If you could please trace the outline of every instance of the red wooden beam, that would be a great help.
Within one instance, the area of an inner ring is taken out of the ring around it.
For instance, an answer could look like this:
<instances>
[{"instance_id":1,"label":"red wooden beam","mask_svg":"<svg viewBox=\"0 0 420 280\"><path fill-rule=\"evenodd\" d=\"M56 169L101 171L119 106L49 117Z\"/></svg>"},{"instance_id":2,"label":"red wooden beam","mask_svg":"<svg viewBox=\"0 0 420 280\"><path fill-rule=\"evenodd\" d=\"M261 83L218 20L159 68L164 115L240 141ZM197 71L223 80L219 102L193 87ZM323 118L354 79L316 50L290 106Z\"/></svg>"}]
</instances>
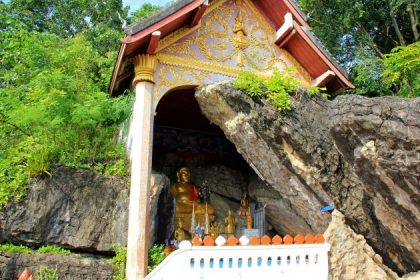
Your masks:
<instances>
[{"instance_id":1,"label":"red wooden beam","mask_svg":"<svg viewBox=\"0 0 420 280\"><path fill-rule=\"evenodd\" d=\"M193 27L197 25L201 19L208 6L209 5L208 0L205 0L202 5L198 8L194 15L194 16L190 24L190 27Z\"/></svg>"},{"instance_id":2,"label":"red wooden beam","mask_svg":"<svg viewBox=\"0 0 420 280\"><path fill-rule=\"evenodd\" d=\"M158 46L159 41L161 36L161 32L159 31L154 31L151 35L151 37L147 48L146 53L151 55L154 54Z\"/></svg>"},{"instance_id":3,"label":"red wooden beam","mask_svg":"<svg viewBox=\"0 0 420 280\"><path fill-rule=\"evenodd\" d=\"M127 45L128 44L122 43L121 43L117 59L114 66L114 70L112 76L110 85L108 90L110 95L112 95L113 91L114 91L118 75L119 75L120 70L123 58L124 57Z\"/></svg>"},{"instance_id":4,"label":"red wooden beam","mask_svg":"<svg viewBox=\"0 0 420 280\"><path fill-rule=\"evenodd\" d=\"M293 24L295 29L300 36L304 41L307 45L308 44L321 59L337 76L346 86L350 88L354 88L354 86L341 72L322 52L318 47L312 40L304 31L300 25L294 21Z\"/></svg>"},{"instance_id":5,"label":"red wooden beam","mask_svg":"<svg viewBox=\"0 0 420 280\"><path fill-rule=\"evenodd\" d=\"M312 86L322 87L324 86L332 79L336 76L334 72L330 70L327 71L312 81Z\"/></svg>"},{"instance_id":6,"label":"red wooden beam","mask_svg":"<svg viewBox=\"0 0 420 280\"><path fill-rule=\"evenodd\" d=\"M287 36L287 37L283 39L279 45L279 48L281 48L286 45L289 40L296 34L296 30L294 28Z\"/></svg>"},{"instance_id":7,"label":"red wooden beam","mask_svg":"<svg viewBox=\"0 0 420 280\"><path fill-rule=\"evenodd\" d=\"M293 18L291 13L286 13L284 17L284 22L282 26L280 27L276 33L275 43L277 44L281 43L282 40L286 38L293 29L294 28L293 23Z\"/></svg>"},{"instance_id":8,"label":"red wooden beam","mask_svg":"<svg viewBox=\"0 0 420 280\"><path fill-rule=\"evenodd\" d=\"M301 15L289 1L290 0L282 0L285 5L288 9L293 15L293 17L297 19L302 25L310 30L312 29Z\"/></svg>"}]
</instances>

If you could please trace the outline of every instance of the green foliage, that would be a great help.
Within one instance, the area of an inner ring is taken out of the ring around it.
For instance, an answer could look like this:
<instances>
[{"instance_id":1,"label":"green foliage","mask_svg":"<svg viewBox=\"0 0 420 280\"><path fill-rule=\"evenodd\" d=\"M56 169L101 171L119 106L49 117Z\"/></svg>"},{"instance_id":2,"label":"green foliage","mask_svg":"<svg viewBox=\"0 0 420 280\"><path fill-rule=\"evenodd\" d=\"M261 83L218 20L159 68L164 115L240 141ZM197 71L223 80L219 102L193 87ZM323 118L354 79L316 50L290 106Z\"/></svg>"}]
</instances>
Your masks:
<instances>
[{"instance_id":1,"label":"green foliage","mask_svg":"<svg viewBox=\"0 0 420 280\"><path fill-rule=\"evenodd\" d=\"M351 76L356 86L355 90L350 90L347 92L363 95L369 96L386 95L392 94L384 82L382 78L381 73L383 70L383 64L381 59L376 56L371 52L367 51L359 53L360 59L354 68Z\"/></svg>"},{"instance_id":2,"label":"green foliage","mask_svg":"<svg viewBox=\"0 0 420 280\"><path fill-rule=\"evenodd\" d=\"M7 5L0 4L0 27L2 34L0 60L0 139L0 208L11 198L18 199L25 195L25 187L30 177L41 174L50 174L51 165L59 164L75 167L91 168L100 163L105 174L125 174L126 159L123 147L115 144L115 136L119 124L129 116L133 100L129 95L111 99L105 91L107 82L111 72L113 63L113 55L109 51L110 57L101 55L83 35L76 35L72 38L64 39L54 34L27 29L25 24L15 17ZM101 51L107 51L105 46Z\"/></svg>"},{"instance_id":3,"label":"green foliage","mask_svg":"<svg viewBox=\"0 0 420 280\"><path fill-rule=\"evenodd\" d=\"M119 244L117 244L113 246L113 251L115 252L115 256L109 260L113 265L113 267L116 273L114 274L113 279L116 280L125 280L125 271L126 265L127 251L126 247L123 246Z\"/></svg>"},{"instance_id":4,"label":"green foliage","mask_svg":"<svg viewBox=\"0 0 420 280\"><path fill-rule=\"evenodd\" d=\"M275 68L270 76L266 77L260 76L258 74L250 72L244 72L239 75L237 80L233 82L235 88L246 92L251 96L257 96L266 97L268 101L277 107L280 111L285 110L290 110L291 103L289 93L298 91L299 81L296 77L296 72L291 68L281 72ZM319 92L318 87L310 87L307 91L308 94L315 94Z\"/></svg>"},{"instance_id":5,"label":"green foliage","mask_svg":"<svg viewBox=\"0 0 420 280\"><path fill-rule=\"evenodd\" d=\"M286 110L290 110L290 105L291 103L289 94L286 92L269 92L267 96L268 101L269 101L278 108L279 111Z\"/></svg>"},{"instance_id":6,"label":"green foliage","mask_svg":"<svg viewBox=\"0 0 420 280\"><path fill-rule=\"evenodd\" d=\"M72 253L68 250L63 248L56 245L45 245L38 248L37 252L43 254L49 253L54 254L68 255Z\"/></svg>"},{"instance_id":7,"label":"green foliage","mask_svg":"<svg viewBox=\"0 0 420 280\"><path fill-rule=\"evenodd\" d=\"M148 266L148 271L149 273L161 263L166 257L166 255L164 251L164 245L160 245L156 244L152 246L149 251Z\"/></svg>"},{"instance_id":8,"label":"green foliage","mask_svg":"<svg viewBox=\"0 0 420 280\"><path fill-rule=\"evenodd\" d=\"M414 96L412 91L415 87L409 79L401 80L397 78L402 72L392 66L385 66L388 70L385 73L386 82L380 74L384 71L384 62L389 59L389 54L393 48L419 41L417 15L420 11L420 1L411 0L300 0L299 4L308 15L308 19L316 34L326 46L344 65L350 69L352 81L356 86L355 90L348 90L347 92L370 96L387 95ZM413 71L411 75L417 74ZM395 84L395 78L398 80Z\"/></svg>"},{"instance_id":9,"label":"green foliage","mask_svg":"<svg viewBox=\"0 0 420 280\"><path fill-rule=\"evenodd\" d=\"M131 22L134 22L139 19L143 19L147 18L151 16L160 10L161 8L160 6L151 4L152 3L144 3L138 10L132 13L131 18Z\"/></svg>"},{"instance_id":10,"label":"green foliage","mask_svg":"<svg viewBox=\"0 0 420 280\"><path fill-rule=\"evenodd\" d=\"M389 54L385 55L384 64L384 70L382 74L388 86L394 88L397 95L407 97L420 97L420 41L404 47L398 47L393 49Z\"/></svg>"},{"instance_id":11,"label":"green foliage","mask_svg":"<svg viewBox=\"0 0 420 280\"><path fill-rule=\"evenodd\" d=\"M113 265L115 272L116 272L113 277L114 280L125 280L125 273L127 253L127 248L119 244L113 246L114 253L115 251L115 256L109 260ZM164 250L164 246L155 244L151 247L149 251L148 266L148 271L149 273L163 261L166 257Z\"/></svg>"},{"instance_id":12,"label":"green foliage","mask_svg":"<svg viewBox=\"0 0 420 280\"><path fill-rule=\"evenodd\" d=\"M108 1L94 0L87 1L83 0L68 0L64 1L58 0L10 0L9 5L13 11L13 14L22 19L32 30L40 32L49 32L64 37L71 37L87 29L94 29L99 25L104 25L112 29L118 30L122 26L118 17L118 13L126 17L128 9L123 9L122 0L106 0Z\"/></svg>"},{"instance_id":13,"label":"green foliage","mask_svg":"<svg viewBox=\"0 0 420 280\"><path fill-rule=\"evenodd\" d=\"M0 244L0 252L19 253L31 254L33 251L33 250L26 246L22 245L16 245L8 243L4 244Z\"/></svg>"},{"instance_id":14,"label":"green foliage","mask_svg":"<svg viewBox=\"0 0 420 280\"><path fill-rule=\"evenodd\" d=\"M264 79L260 76L253 72L250 72L246 71L241 73L238 77L238 79L234 81L234 86L235 88L246 92L251 96L263 96L264 94L263 83Z\"/></svg>"},{"instance_id":15,"label":"green foliage","mask_svg":"<svg viewBox=\"0 0 420 280\"><path fill-rule=\"evenodd\" d=\"M37 270L35 279L40 280L57 280L59 279L57 271L57 268L53 269L46 267L42 266Z\"/></svg>"}]
</instances>

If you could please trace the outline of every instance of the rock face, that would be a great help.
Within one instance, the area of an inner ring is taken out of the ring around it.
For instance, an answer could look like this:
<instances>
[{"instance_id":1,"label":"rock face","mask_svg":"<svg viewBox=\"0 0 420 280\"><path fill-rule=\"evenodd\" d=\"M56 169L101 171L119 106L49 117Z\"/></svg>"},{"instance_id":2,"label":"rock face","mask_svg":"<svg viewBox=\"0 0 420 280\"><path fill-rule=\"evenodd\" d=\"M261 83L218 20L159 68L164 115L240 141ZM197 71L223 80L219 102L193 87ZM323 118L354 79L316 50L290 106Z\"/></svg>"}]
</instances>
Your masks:
<instances>
[{"instance_id":1,"label":"rock face","mask_svg":"<svg viewBox=\"0 0 420 280\"><path fill-rule=\"evenodd\" d=\"M194 179L194 183L200 186L202 186L205 180L209 186L209 190L224 197L238 201L242 197L242 192L246 190L247 184L247 178L240 171L231 169L224 166L215 164L206 167L202 167L192 168Z\"/></svg>"},{"instance_id":2,"label":"rock face","mask_svg":"<svg viewBox=\"0 0 420 280\"><path fill-rule=\"evenodd\" d=\"M420 249L418 245L420 241L420 213L419 209L420 201L419 191L420 187L420 98L411 100L407 99L387 97L372 99L353 96L343 96L332 102L330 113L332 122L330 132L335 144L343 159L351 168L352 173L362 182L358 184L344 182L345 191L338 188L332 188L331 192L337 204L355 231L364 235L375 251L380 252L386 263L394 269L404 272L416 271L420 269ZM344 195L336 195L340 192Z\"/></svg>"},{"instance_id":3,"label":"rock face","mask_svg":"<svg viewBox=\"0 0 420 280\"><path fill-rule=\"evenodd\" d=\"M382 256L385 264L401 274L420 270L420 232L419 214L420 138L420 99L384 98L366 98L358 96L341 96L330 102L320 97L309 97L301 92L292 96L292 109L287 112L280 112L273 106L258 98L252 98L236 90L227 82L199 88L196 93L196 98L204 115L223 130L226 136L236 147L238 151L264 181L249 186L250 193L266 204L270 222L279 233L324 232L329 222L328 215L321 215L319 209L327 203L331 203L344 214L348 223L355 232L364 236L369 244Z\"/></svg>"},{"instance_id":4,"label":"rock face","mask_svg":"<svg viewBox=\"0 0 420 280\"><path fill-rule=\"evenodd\" d=\"M103 176L88 170L74 169L59 167L52 171L52 177L42 178L36 178L28 187L28 195L19 202L11 202L0 213L0 243L7 242L37 246L44 244L59 244L65 247L82 251L108 253L112 252L112 246L117 243L125 245L127 241L129 188L125 179L109 176ZM169 180L165 175L154 174L154 182L151 192L151 216L156 218L158 200L161 189L169 185ZM154 221L151 226L151 243L154 242L156 226Z\"/></svg>"},{"instance_id":5,"label":"rock face","mask_svg":"<svg viewBox=\"0 0 420 280\"><path fill-rule=\"evenodd\" d=\"M29 268L30 272L36 277L36 274L42 267L57 270L57 279L64 280L84 279L85 280L109 280L113 279L114 270L111 264L105 259L88 257L84 257L74 254L68 255L46 254L32 253L34 254L8 253L0 252L0 279L5 280L16 280L25 268Z\"/></svg>"},{"instance_id":6,"label":"rock face","mask_svg":"<svg viewBox=\"0 0 420 280\"><path fill-rule=\"evenodd\" d=\"M394 280L398 278L396 274L383 264L381 257L373 251L372 247L367 244L365 238L361 235L355 233L349 226L345 224L345 219L343 214L334 209L332 221L324 234L327 242L332 246L329 255L329 276L331 280L351 280L356 279L373 280L377 279L386 280Z\"/></svg>"}]
</instances>

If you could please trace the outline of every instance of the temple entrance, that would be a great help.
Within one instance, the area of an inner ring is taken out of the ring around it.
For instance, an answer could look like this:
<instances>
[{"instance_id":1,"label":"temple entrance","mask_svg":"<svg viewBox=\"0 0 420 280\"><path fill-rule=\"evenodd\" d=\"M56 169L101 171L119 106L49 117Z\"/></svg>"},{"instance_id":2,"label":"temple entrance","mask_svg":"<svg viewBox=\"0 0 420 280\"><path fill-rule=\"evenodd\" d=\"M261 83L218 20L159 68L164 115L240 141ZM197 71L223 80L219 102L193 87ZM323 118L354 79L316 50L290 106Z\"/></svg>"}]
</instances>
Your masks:
<instances>
[{"instance_id":1,"label":"temple entrance","mask_svg":"<svg viewBox=\"0 0 420 280\"><path fill-rule=\"evenodd\" d=\"M242 219L238 213L242 195L247 191L251 178L255 178L255 174L248 164L236 150L235 146L225 137L223 131L217 126L213 124L202 114L198 103L194 96L195 87L180 88L167 93L158 103L154 123L153 160L153 170L166 175L170 180L170 185L177 183L177 171L184 166L191 171L191 182L200 188L204 185L208 185L210 196L209 204L214 210L214 216L210 216L210 222L214 219L213 225L218 227L220 234L225 232L225 219L229 209L237 219L235 234L240 237L242 231L246 226L246 220ZM175 208L173 204L173 197L168 188L163 190L159 198L158 206L157 237L156 242L161 243L169 239L176 228L175 221ZM189 229L191 216L184 217L184 228ZM259 207L249 198L250 204L254 210ZM203 225L203 220L197 213L197 223ZM196 211L200 206L196 204Z\"/></svg>"},{"instance_id":2,"label":"temple entrance","mask_svg":"<svg viewBox=\"0 0 420 280\"><path fill-rule=\"evenodd\" d=\"M167 93L159 102L156 111L154 122L153 165L154 170L160 171L168 175L171 181L176 179L175 174L178 168L183 164L189 167L211 163L222 163L227 166L238 169L250 169L247 163L237 151L234 145L226 139L222 130L217 126L213 124L202 114L197 101L194 96L195 88L191 87L175 90Z\"/></svg>"}]
</instances>

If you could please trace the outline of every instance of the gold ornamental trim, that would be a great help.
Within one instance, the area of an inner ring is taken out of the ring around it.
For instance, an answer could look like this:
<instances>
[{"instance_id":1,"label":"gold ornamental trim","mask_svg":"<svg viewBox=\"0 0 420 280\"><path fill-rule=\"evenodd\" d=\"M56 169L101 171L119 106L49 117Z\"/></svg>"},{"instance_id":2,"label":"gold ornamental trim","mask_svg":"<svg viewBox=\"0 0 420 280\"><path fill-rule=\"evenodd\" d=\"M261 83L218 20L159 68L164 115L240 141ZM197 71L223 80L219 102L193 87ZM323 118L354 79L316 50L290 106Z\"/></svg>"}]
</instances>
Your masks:
<instances>
[{"instance_id":1,"label":"gold ornamental trim","mask_svg":"<svg viewBox=\"0 0 420 280\"><path fill-rule=\"evenodd\" d=\"M173 32L159 41L159 44L157 48L156 52L158 52L162 50L176 42L186 36L190 34L201 27L201 20L200 23L195 26L196 27L191 28L187 27L183 27Z\"/></svg>"},{"instance_id":2,"label":"gold ornamental trim","mask_svg":"<svg viewBox=\"0 0 420 280\"><path fill-rule=\"evenodd\" d=\"M133 84L135 85L137 83L141 81L148 81L154 83L154 74L156 70L157 64L157 60L155 55L142 54L137 56L133 58L133 60L135 71L135 76L133 80Z\"/></svg>"},{"instance_id":3,"label":"gold ornamental trim","mask_svg":"<svg viewBox=\"0 0 420 280\"><path fill-rule=\"evenodd\" d=\"M198 70L202 70L220 74L227 76L233 77L237 77L240 73L244 71L244 68L229 66L212 62L193 59L180 57L179 56L171 55L160 53L159 52L156 56L160 63L164 64L193 69Z\"/></svg>"},{"instance_id":4,"label":"gold ornamental trim","mask_svg":"<svg viewBox=\"0 0 420 280\"><path fill-rule=\"evenodd\" d=\"M202 27L201 22L203 21L200 21L197 25L191 28L189 27L183 27L173 32L159 41L159 44L157 49L156 52L158 52L162 50L195 31L201 27ZM206 10L203 16L203 17L211 12L218 7L223 4L226 0L215 0L217 1L212 1L209 6Z\"/></svg>"}]
</instances>

